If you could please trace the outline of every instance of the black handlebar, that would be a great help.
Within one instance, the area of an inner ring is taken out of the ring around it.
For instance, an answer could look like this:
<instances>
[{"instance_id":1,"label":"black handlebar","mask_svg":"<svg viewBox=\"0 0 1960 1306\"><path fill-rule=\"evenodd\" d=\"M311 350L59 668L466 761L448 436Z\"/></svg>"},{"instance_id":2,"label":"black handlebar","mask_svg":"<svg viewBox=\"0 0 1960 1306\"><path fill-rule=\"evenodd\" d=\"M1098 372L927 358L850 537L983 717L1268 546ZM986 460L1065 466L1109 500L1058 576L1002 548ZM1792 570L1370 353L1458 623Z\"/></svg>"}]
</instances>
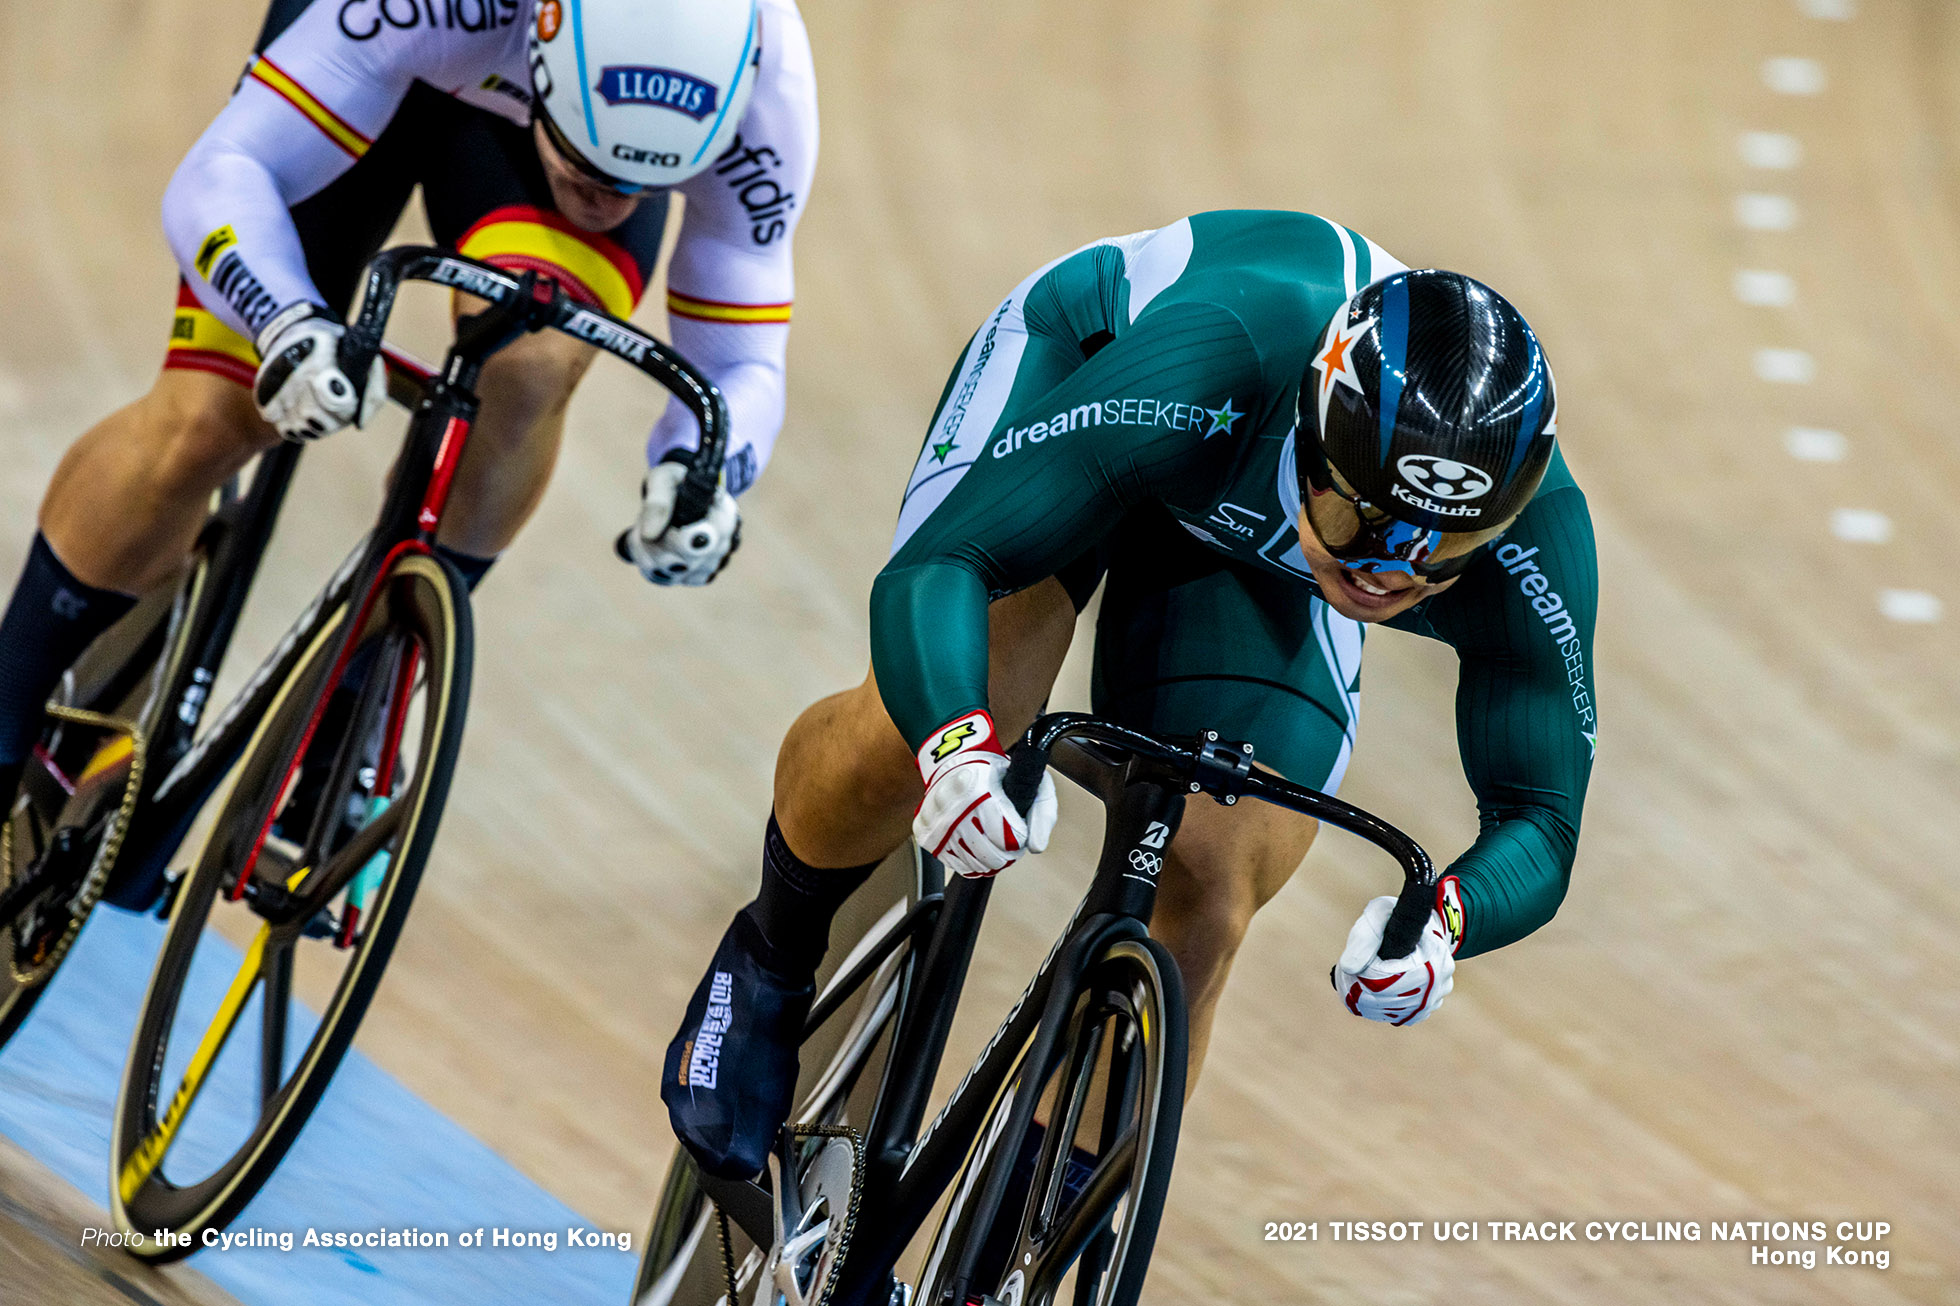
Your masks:
<instances>
[{"instance_id":1,"label":"black handlebar","mask_svg":"<svg viewBox=\"0 0 1960 1306\"><path fill-rule=\"evenodd\" d=\"M531 273L514 275L491 265L432 247L402 246L382 251L369 263L361 310L339 342L338 361L343 374L364 385L373 360L382 348L382 337L400 285L406 281L425 281L449 286L488 301L520 331L557 330L632 364L668 391L695 416L701 439L689 462L689 470L677 493L673 522L680 526L702 519L712 504L726 455L728 421L725 403L717 387L677 352L636 327L599 309L571 301L555 283Z\"/></svg>"},{"instance_id":2,"label":"black handlebar","mask_svg":"<svg viewBox=\"0 0 1960 1306\"><path fill-rule=\"evenodd\" d=\"M1250 745L1221 744L1214 731L1190 744L1168 741L1080 713L1054 713L1039 718L1009 751L1009 766L1002 783L1007 796L1025 813L1031 804L1054 747L1066 740L1090 743L1143 761L1192 793L1207 793L1228 804L1245 795L1322 820L1367 840L1396 859L1405 881L1384 933L1378 956L1393 960L1413 953L1433 906L1437 872L1427 852L1409 836L1374 815L1334 797L1253 768Z\"/></svg>"}]
</instances>

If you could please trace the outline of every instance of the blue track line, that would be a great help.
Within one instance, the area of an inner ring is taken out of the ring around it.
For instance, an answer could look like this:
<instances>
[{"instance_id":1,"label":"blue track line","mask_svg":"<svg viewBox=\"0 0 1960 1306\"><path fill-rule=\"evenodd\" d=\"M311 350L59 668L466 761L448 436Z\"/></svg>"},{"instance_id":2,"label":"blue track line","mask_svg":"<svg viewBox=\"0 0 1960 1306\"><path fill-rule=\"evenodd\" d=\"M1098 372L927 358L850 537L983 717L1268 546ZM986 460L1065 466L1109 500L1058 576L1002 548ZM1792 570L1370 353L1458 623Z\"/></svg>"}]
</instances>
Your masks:
<instances>
[{"instance_id":1,"label":"blue track line","mask_svg":"<svg viewBox=\"0 0 1960 1306\"><path fill-rule=\"evenodd\" d=\"M276 1174L230 1229L293 1232L295 1246L202 1251L190 1263L246 1306L404 1306L408 1303L623 1306L630 1294L641 1230L632 1230L634 1251L567 1247L567 1230L592 1230L588 1222L355 1050L346 1058L317 1111ZM0 1053L0 1130L99 1205L108 1202L109 1135L120 1072L162 928L156 922L105 908L97 912L21 1034ZM417 1228L450 1233L450 1247L424 1249L307 1249L298 1244L308 1226L321 1231ZM247 1095L258 1008L255 998L198 1102L234 1103ZM456 1247L455 1234L479 1229L556 1232L558 1250ZM208 1011L230 977L223 957L207 967L202 953L192 975L193 996ZM222 1145L193 1109L173 1159ZM311 1031L295 1024L291 1042L299 1046Z\"/></svg>"}]
</instances>

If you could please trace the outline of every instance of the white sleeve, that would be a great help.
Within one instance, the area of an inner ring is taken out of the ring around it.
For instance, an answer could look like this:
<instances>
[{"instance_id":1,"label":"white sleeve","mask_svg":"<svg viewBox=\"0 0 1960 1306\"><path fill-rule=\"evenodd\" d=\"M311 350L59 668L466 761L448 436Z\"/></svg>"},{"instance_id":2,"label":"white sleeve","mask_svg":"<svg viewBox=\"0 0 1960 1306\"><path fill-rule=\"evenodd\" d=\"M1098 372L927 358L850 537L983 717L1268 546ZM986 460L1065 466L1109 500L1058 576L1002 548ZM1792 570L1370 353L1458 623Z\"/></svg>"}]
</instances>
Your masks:
<instances>
[{"instance_id":1,"label":"white sleeve","mask_svg":"<svg viewBox=\"0 0 1960 1306\"><path fill-rule=\"evenodd\" d=\"M415 74L414 61L429 52L428 39L387 29L368 41L351 41L335 28L334 5L312 5L249 66L232 98L182 160L163 196L164 231L181 270L204 306L250 340L273 313L298 300L325 302L311 278L289 208L327 186L360 159L397 110Z\"/></svg>"},{"instance_id":2,"label":"white sleeve","mask_svg":"<svg viewBox=\"0 0 1960 1306\"><path fill-rule=\"evenodd\" d=\"M753 483L769 459L784 417L785 359L794 287L792 241L814 175L818 138L815 74L806 31L792 0L762 0L763 68L733 143L708 169L681 186L686 206L668 274L668 305L674 346L715 380L727 400L731 427L726 473L729 492L739 495ZM648 439L650 464L672 449L695 447L699 435L685 409L670 403Z\"/></svg>"}]
</instances>

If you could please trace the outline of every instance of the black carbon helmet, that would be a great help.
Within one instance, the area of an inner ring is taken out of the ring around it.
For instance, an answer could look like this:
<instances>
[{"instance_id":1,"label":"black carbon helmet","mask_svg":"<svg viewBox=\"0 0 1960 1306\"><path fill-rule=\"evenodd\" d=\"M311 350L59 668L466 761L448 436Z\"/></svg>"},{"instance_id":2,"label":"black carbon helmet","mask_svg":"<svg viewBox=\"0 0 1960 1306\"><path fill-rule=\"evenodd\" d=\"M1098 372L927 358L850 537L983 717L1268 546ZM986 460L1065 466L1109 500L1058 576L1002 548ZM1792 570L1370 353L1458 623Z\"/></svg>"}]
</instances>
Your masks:
<instances>
[{"instance_id":1,"label":"black carbon helmet","mask_svg":"<svg viewBox=\"0 0 1960 1306\"><path fill-rule=\"evenodd\" d=\"M1555 445L1557 406L1552 373L1534 332L1508 300L1472 278L1440 270L1401 271L1360 290L1336 311L1303 376L1297 406L1297 460L1303 493L1330 488L1330 465L1359 499L1410 525L1451 533L1487 531L1513 519L1535 495Z\"/></svg>"}]
</instances>

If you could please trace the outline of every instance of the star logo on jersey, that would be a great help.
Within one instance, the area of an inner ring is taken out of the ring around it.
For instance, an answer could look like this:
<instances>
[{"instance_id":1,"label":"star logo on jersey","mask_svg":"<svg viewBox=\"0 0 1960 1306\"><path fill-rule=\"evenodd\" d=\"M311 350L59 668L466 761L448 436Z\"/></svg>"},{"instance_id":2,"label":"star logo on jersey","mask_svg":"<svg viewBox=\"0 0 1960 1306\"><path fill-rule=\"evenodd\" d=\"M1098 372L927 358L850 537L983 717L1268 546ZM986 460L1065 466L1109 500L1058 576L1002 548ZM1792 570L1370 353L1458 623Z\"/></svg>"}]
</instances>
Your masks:
<instances>
[{"instance_id":1,"label":"star logo on jersey","mask_svg":"<svg viewBox=\"0 0 1960 1306\"><path fill-rule=\"evenodd\" d=\"M1318 388L1318 412L1320 423L1324 430L1329 401L1337 384L1345 384L1358 394L1363 393L1361 378L1353 366L1351 352L1353 344L1375 326L1378 319L1372 316L1357 324L1346 324L1338 317L1330 324L1321 349L1312 362L1312 367L1321 373Z\"/></svg>"},{"instance_id":2,"label":"star logo on jersey","mask_svg":"<svg viewBox=\"0 0 1960 1306\"><path fill-rule=\"evenodd\" d=\"M1589 760L1596 760L1596 732L1592 732L1582 731L1581 734L1588 744L1589 750Z\"/></svg>"},{"instance_id":3,"label":"star logo on jersey","mask_svg":"<svg viewBox=\"0 0 1960 1306\"><path fill-rule=\"evenodd\" d=\"M932 460L943 465L949 456L957 447L957 441L950 438L930 446Z\"/></svg>"},{"instance_id":4,"label":"star logo on jersey","mask_svg":"<svg viewBox=\"0 0 1960 1306\"><path fill-rule=\"evenodd\" d=\"M943 733L931 752L931 759L935 762L940 761L958 750L961 745L976 733L976 727L970 722L962 722Z\"/></svg>"},{"instance_id":5,"label":"star logo on jersey","mask_svg":"<svg viewBox=\"0 0 1960 1306\"><path fill-rule=\"evenodd\" d=\"M1208 440L1212 436L1222 432L1230 436L1234 423L1245 415L1234 410L1232 399L1228 397L1227 402L1218 410L1202 410L1212 421L1203 438Z\"/></svg>"}]
</instances>

